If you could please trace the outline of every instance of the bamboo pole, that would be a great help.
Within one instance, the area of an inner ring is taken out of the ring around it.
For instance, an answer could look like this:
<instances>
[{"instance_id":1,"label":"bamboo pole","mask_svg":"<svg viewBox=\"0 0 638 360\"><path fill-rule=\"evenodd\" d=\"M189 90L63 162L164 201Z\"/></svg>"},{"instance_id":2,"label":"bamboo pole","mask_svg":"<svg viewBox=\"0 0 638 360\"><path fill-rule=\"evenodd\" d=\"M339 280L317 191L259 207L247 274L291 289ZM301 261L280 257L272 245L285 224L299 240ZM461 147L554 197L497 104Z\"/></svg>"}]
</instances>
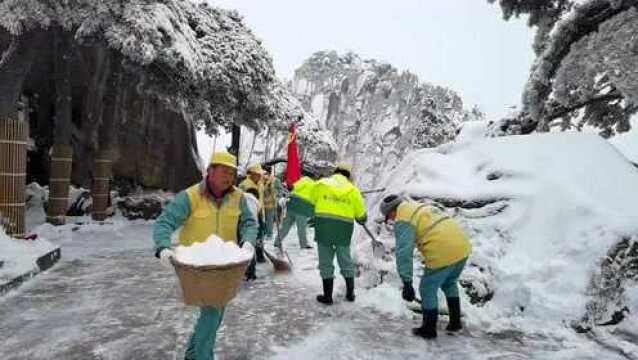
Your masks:
<instances>
[{"instance_id":1,"label":"bamboo pole","mask_svg":"<svg viewBox=\"0 0 638 360\"><path fill-rule=\"evenodd\" d=\"M93 200L92 205L92 218L97 221L105 221L108 215L107 211L110 195L110 182L112 175L112 157L110 151L100 151L96 156L94 168L95 168L95 175L92 186L91 192Z\"/></svg>"},{"instance_id":2,"label":"bamboo pole","mask_svg":"<svg viewBox=\"0 0 638 360\"><path fill-rule=\"evenodd\" d=\"M25 232L25 224L24 220L25 206L26 168L26 150L27 140L26 123L23 116L17 117L17 113L12 116L0 120L0 225L4 226L6 233L15 237L23 237Z\"/></svg>"},{"instance_id":3,"label":"bamboo pole","mask_svg":"<svg viewBox=\"0 0 638 360\"><path fill-rule=\"evenodd\" d=\"M65 218L68 202L68 197L72 164L73 151L72 146L57 144L53 146L51 158L50 171L50 190L48 203L47 222L56 225L61 225L65 223Z\"/></svg>"}]
</instances>

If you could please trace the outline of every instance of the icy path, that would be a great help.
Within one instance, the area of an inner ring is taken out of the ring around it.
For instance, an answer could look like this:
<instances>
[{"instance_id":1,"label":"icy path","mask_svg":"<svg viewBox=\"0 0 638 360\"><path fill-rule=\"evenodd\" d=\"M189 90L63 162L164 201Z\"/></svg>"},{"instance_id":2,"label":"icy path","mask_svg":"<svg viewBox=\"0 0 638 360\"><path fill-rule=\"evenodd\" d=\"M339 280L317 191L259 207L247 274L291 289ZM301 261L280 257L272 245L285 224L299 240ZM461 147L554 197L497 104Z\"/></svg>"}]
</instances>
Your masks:
<instances>
[{"instance_id":1,"label":"icy path","mask_svg":"<svg viewBox=\"0 0 638 360\"><path fill-rule=\"evenodd\" d=\"M178 287L174 274L164 269L150 252L150 224L117 223L100 227L88 226L71 231L71 225L60 231L63 259L53 269L0 300L0 360L32 359L182 359L184 345L192 328L193 312L180 303ZM331 307L319 306L314 299L320 288L320 281L315 267L316 257L314 250L299 251L292 233L286 243L295 262L295 272L290 275L273 274L268 264L261 264L258 269L259 280L244 285L240 294L227 309L224 324L218 337L217 356L221 359L493 359L620 358L601 348L566 348L560 341L543 338L529 338L521 334L484 334L472 327L466 335L451 337L443 332L437 342L427 342L410 336L410 328L418 323L417 319L400 318L343 301L343 285L340 278L335 291L337 304Z\"/></svg>"}]
</instances>

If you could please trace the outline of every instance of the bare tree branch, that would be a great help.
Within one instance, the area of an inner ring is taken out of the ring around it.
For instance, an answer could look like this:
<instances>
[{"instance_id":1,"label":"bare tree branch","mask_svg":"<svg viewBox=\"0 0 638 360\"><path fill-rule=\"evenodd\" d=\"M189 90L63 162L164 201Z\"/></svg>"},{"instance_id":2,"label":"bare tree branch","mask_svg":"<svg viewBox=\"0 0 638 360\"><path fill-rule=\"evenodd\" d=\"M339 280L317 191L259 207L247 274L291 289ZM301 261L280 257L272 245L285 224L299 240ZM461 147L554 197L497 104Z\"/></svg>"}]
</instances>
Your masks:
<instances>
[{"instance_id":1,"label":"bare tree branch","mask_svg":"<svg viewBox=\"0 0 638 360\"><path fill-rule=\"evenodd\" d=\"M10 61L17 51L18 47L20 41L18 37L12 36L11 42L7 48L7 49L2 52L2 56L0 59L0 70L2 70Z\"/></svg>"},{"instance_id":2,"label":"bare tree branch","mask_svg":"<svg viewBox=\"0 0 638 360\"><path fill-rule=\"evenodd\" d=\"M607 94L596 96L591 98L587 100L566 108L562 108L559 110L554 112L546 117L546 123L548 123L555 119L562 117L574 111L584 107L595 103L616 100L622 99L623 98L622 94L616 91L614 91Z\"/></svg>"}]
</instances>

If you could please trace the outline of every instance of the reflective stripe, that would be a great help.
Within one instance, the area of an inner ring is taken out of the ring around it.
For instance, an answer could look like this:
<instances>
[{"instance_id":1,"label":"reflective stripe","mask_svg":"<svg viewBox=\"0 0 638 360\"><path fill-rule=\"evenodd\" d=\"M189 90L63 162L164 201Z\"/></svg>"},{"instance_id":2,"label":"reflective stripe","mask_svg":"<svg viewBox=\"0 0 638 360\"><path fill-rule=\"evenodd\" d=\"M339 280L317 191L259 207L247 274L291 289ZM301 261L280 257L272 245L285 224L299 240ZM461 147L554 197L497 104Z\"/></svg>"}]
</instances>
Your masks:
<instances>
[{"instance_id":1,"label":"reflective stripe","mask_svg":"<svg viewBox=\"0 0 638 360\"><path fill-rule=\"evenodd\" d=\"M444 221L450 219L450 217L448 216L443 216L432 224L427 228L424 231L424 235L420 238L425 239L429 233L430 232L439 224ZM415 225L413 222L415 217L420 210L425 208L429 205L425 204L420 204L414 211L410 218L410 223L414 225L415 227L415 231L419 232L418 231L418 227L420 219L419 217Z\"/></svg>"},{"instance_id":2,"label":"reflective stripe","mask_svg":"<svg viewBox=\"0 0 638 360\"><path fill-rule=\"evenodd\" d=\"M354 219L347 217L331 214L316 214L316 217L326 218L327 219L331 219L352 223L354 222Z\"/></svg>"}]
</instances>

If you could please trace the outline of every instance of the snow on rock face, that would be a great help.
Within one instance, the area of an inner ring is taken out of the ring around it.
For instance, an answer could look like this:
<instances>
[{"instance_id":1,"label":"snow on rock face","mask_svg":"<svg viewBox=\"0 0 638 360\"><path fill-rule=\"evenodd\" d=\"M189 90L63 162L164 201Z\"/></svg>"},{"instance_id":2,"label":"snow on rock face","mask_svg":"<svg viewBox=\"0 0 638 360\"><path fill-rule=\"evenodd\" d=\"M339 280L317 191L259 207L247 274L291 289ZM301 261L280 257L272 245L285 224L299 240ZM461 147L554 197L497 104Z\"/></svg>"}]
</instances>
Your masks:
<instances>
[{"instance_id":1,"label":"snow on rock face","mask_svg":"<svg viewBox=\"0 0 638 360\"><path fill-rule=\"evenodd\" d=\"M190 246L178 246L176 249L176 260L182 263L196 266L217 265L222 265L241 262L250 260L253 255L253 251L248 247L241 248L233 243L224 241L215 235L211 235L205 242L197 243Z\"/></svg>"},{"instance_id":2,"label":"snow on rock face","mask_svg":"<svg viewBox=\"0 0 638 360\"><path fill-rule=\"evenodd\" d=\"M362 60L358 55L351 53L341 56L334 52L316 52L296 71L291 90L300 100L305 110L310 111L317 117L320 125L332 133L337 142L339 159L352 162L357 183L364 187L373 187L379 178L397 165L396 157L402 157L407 151L417 148L436 146L453 138L458 124L469 116L463 108L462 100L456 93L449 89L420 82L416 76L408 72L400 72L389 64L373 60Z\"/></svg>"},{"instance_id":3,"label":"snow on rock face","mask_svg":"<svg viewBox=\"0 0 638 360\"><path fill-rule=\"evenodd\" d=\"M557 133L482 139L477 141L442 145L438 148L414 151L405 158L395 171L389 174L382 184L388 188L386 193L403 191L415 198L438 202L448 207L448 212L462 223L470 234L474 250L460 282L488 284L494 295L479 312L481 316L535 319L540 323L579 319L585 314L591 295L593 278L600 270L602 260L621 239L638 235L638 171L600 136L574 133ZM381 194L369 209L376 214Z\"/></svg>"}]
</instances>

